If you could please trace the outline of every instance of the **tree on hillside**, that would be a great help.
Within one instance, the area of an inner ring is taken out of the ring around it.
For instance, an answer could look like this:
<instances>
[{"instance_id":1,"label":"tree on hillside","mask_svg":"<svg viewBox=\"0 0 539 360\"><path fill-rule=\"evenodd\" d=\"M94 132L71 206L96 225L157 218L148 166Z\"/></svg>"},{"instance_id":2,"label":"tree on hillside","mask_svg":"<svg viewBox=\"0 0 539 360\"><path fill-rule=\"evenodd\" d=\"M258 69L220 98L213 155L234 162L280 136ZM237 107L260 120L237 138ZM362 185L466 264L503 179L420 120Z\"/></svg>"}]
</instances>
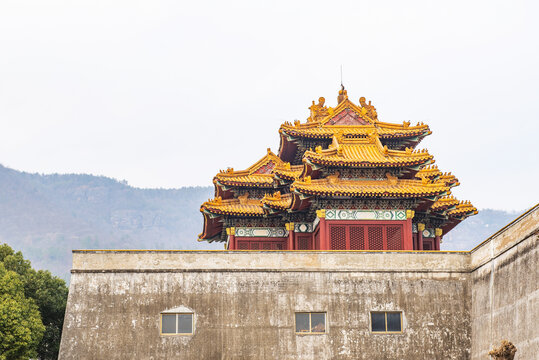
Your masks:
<instances>
[{"instance_id":1,"label":"tree on hillside","mask_svg":"<svg viewBox=\"0 0 539 360\"><path fill-rule=\"evenodd\" d=\"M25 260L21 252L15 253L7 244L0 245L0 265L4 272L0 274L6 279L14 279L13 283L0 288L1 304L5 304L4 309L0 304L0 360L7 359L26 359L31 357L45 360L57 358L58 354L68 290L64 281L51 275L49 271L35 271L28 260ZM15 339L23 333L25 334L19 345L20 353L9 353L12 345L7 343L11 339ZM15 324L26 329L2 328L6 324ZM25 322L16 317L22 313L26 318ZM25 311L18 312L15 302ZM37 310L37 316L33 317L32 309Z\"/></svg>"}]
</instances>

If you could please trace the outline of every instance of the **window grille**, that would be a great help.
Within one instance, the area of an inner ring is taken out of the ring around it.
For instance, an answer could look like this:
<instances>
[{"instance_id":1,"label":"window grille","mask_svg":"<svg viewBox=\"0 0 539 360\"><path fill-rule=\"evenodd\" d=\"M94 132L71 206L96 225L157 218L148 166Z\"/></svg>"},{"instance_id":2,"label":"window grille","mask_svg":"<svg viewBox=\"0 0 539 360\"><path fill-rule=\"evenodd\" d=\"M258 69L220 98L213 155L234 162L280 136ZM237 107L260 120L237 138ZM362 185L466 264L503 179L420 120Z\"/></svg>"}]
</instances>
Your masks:
<instances>
[{"instance_id":1,"label":"window grille","mask_svg":"<svg viewBox=\"0 0 539 360\"><path fill-rule=\"evenodd\" d=\"M271 246L272 244L268 242L264 242L263 244L262 242L262 246L263 250L271 250L272 248Z\"/></svg>"},{"instance_id":2,"label":"window grille","mask_svg":"<svg viewBox=\"0 0 539 360\"><path fill-rule=\"evenodd\" d=\"M368 229L368 235L369 249L372 250L384 250L383 237L383 231L382 226L369 226Z\"/></svg>"},{"instance_id":3,"label":"window grille","mask_svg":"<svg viewBox=\"0 0 539 360\"><path fill-rule=\"evenodd\" d=\"M240 241L239 243L238 241L238 249L241 250L249 250L249 243L244 241Z\"/></svg>"},{"instance_id":4,"label":"window grille","mask_svg":"<svg viewBox=\"0 0 539 360\"><path fill-rule=\"evenodd\" d=\"M389 226L386 228L387 234L387 249L390 250L402 250L402 226Z\"/></svg>"},{"instance_id":5,"label":"window grille","mask_svg":"<svg viewBox=\"0 0 539 360\"><path fill-rule=\"evenodd\" d=\"M347 249L346 244L346 227L344 226L330 226L330 231L331 249L334 250L345 250Z\"/></svg>"},{"instance_id":6,"label":"window grille","mask_svg":"<svg viewBox=\"0 0 539 360\"><path fill-rule=\"evenodd\" d=\"M253 250L259 250L259 243L257 242L252 242L250 247L252 251Z\"/></svg>"},{"instance_id":7,"label":"window grille","mask_svg":"<svg viewBox=\"0 0 539 360\"><path fill-rule=\"evenodd\" d=\"M309 250L310 236L304 236L298 235L298 250Z\"/></svg>"},{"instance_id":8,"label":"window grille","mask_svg":"<svg viewBox=\"0 0 539 360\"><path fill-rule=\"evenodd\" d=\"M364 250L365 248L364 237L364 226L351 226L349 227L350 237L350 249L353 250Z\"/></svg>"}]
</instances>

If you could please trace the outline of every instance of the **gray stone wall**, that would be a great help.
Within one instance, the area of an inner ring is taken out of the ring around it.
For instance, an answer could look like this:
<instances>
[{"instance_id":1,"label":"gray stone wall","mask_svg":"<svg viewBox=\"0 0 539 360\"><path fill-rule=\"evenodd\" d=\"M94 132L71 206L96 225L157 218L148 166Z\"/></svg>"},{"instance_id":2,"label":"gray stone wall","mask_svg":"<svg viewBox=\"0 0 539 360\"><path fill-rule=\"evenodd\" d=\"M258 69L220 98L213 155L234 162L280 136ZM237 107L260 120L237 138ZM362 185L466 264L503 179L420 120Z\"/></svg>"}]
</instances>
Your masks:
<instances>
[{"instance_id":1,"label":"gray stone wall","mask_svg":"<svg viewBox=\"0 0 539 360\"><path fill-rule=\"evenodd\" d=\"M470 322L471 292L468 272L463 270L467 253L315 252L94 252L74 253L75 270L72 276L60 358L103 359L135 358L140 359L342 359L469 359L471 332ZM180 306L191 308L195 313L195 334L191 336L161 336L159 330L159 312ZM404 330L402 334L373 334L370 330L370 311L403 310ZM327 311L327 333L323 335L295 335L294 314L298 311Z\"/></svg>"},{"instance_id":2,"label":"gray stone wall","mask_svg":"<svg viewBox=\"0 0 539 360\"><path fill-rule=\"evenodd\" d=\"M539 210L537 207L503 229L471 252L472 310L472 359L488 359L485 355L494 347L498 347L502 339L510 341L517 347L516 359L536 359L539 355L539 277L538 273L539 255L538 247L539 231Z\"/></svg>"},{"instance_id":3,"label":"gray stone wall","mask_svg":"<svg viewBox=\"0 0 539 360\"><path fill-rule=\"evenodd\" d=\"M487 351L504 339L511 341L518 347L516 359L534 359L538 352L538 317L537 240L539 225L539 206L470 252L308 251L303 252L261 251L74 251L71 282L60 353L60 359L393 359L488 359ZM195 314L194 336L160 336L160 312L179 307L191 308ZM369 311L403 311L404 329L401 334L375 334L370 331ZM327 333L322 335L296 335L294 329L294 314L299 311L327 312Z\"/></svg>"}]
</instances>

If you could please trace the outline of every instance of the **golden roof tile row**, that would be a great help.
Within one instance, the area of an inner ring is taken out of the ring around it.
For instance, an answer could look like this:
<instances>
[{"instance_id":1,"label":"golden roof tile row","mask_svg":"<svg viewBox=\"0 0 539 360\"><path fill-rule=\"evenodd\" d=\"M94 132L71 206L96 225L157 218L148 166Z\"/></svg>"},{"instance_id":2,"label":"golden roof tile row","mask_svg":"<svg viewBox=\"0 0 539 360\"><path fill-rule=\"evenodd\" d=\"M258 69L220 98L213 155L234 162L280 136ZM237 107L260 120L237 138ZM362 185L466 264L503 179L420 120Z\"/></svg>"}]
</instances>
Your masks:
<instances>
[{"instance_id":1,"label":"golden roof tile row","mask_svg":"<svg viewBox=\"0 0 539 360\"><path fill-rule=\"evenodd\" d=\"M281 195L281 192L276 192L272 195L267 195L261 200L262 204L276 210L284 210L289 209L292 203L292 194L289 193Z\"/></svg>"},{"instance_id":2,"label":"golden roof tile row","mask_svg":"<svg viewBox=\"0 0 539 360\"><path fill-rule=\"evenodd\" d=\"M327 150L318 147L313 151L306 151L303 157L312 163L329 166L375 167L401 167L421 165L427 164L433 162L433 156L429 154L426 150L417 151L408 148L404 151L389 149L381 143L377 133L371 132L367 138L362 138L348 139L339 134L333 137L333 141Z\"/></svg>"},{"instance_id":3,"label":"golden roof tile row","mask_svg":"<svg viewBox=\"0 0 539 360\"><path fill-rule=\"evenodd\" d=\"M465 217L473 215L478 213L477 209L472 205L470 201L461 201L456 207L455 209L448 211L448 215L452 217Z\"/></svg>"},{"instance_id":4,"label":"golden roof tile row","mask_svg":"<svg viewBox=\"0 0 539 360\"><path fill-rule=\"evenodd\" d=\"M446 194L450 192L450 188L443 183L435 182L428 182L417 180L402 180L387 174L387 180L342 180L338 178L338 174L327 177L323 179L312 180L308 177L300 181L295 181L291 186L292 191L299 192L308 195L329 196L372 197L393 197L416 198L438 196L442 194Z\"/></svg>"},{"instance_id":5,"label":"golden roof tile row","mask_svg":"<svg viewBox=\"0 0 539 360\"><path fill-rule=\"evenodd\" d=\"M455 208L460 202L455 198L452 196L446 196L438 199L430 208L431 210L436 211L442 211Z\"/></svg>"},{"instance_id":6,"label":"golden roof tile row","mask_svg":"<svg viewBox=\"0 0 539 360\"><path fill-rule=\"evenodd\" d=\"M219 197L216 198L203 203L200 210L203 212L206 211L218 215L241 216L260 216L264 215L264 211L261 201L256 199L248 199L246 196L233 199L224 200Z\"/></svg>"}]
</instances>

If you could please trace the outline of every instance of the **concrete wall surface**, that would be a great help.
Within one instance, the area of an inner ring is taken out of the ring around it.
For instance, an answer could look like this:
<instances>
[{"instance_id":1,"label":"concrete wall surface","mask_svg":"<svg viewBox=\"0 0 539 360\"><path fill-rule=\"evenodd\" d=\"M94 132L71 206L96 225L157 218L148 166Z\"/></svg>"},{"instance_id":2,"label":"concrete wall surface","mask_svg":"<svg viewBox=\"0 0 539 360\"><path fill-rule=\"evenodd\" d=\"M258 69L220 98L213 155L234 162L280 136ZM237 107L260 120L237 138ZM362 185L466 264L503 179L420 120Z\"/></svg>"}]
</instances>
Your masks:
<instances>
[{"instance_id":1,"label":"concrete wall surface","mask_svg":"<svg viewBox=\"0 0 539 360\"><path fill-rule=\"evenodd\" d=\"M494 347L498 347L501 341L505 339L511 341L517 348L515 359L539 359L539 277L538 273L539 257L538 245L539 235L539 207L536 206L476 248L471 253L472 307L472 359L488 359L485 355Z\"/></svg>"},{"instance_id":2,"label":"concrete wall surface","mask_svg":"<svg viewBox=\"0 0 539 360\"><path fill-rule=\"evenodd\" d=\"M518 347L517 359L534 359L538 352L537 325L533 320L538 319L537 242L539 211L536 207L470 252L356 251L107 251L74 251L72 275L59 359L415 359L488 359L487 351L504 339L511 341ZM194 335L160 335L160 312L180 307L194 312ZM403 332L394 334L377 334L370 331L370 311L403 311ZM307 311L327 313L326 334L295 334L294 313Z\"/></svg>"},{"instance_id":3,"label":"concrete wall surface","mask_svg":"<svg viewBox=\"0 0 539 360\"><path fill-rule=\"evenodd\" d=\"M61 359L75 358L82 359L173 359L469 359L471 330L469 321L471 292L469 285L469 274L460 272L437 272L283 271L204 271L190 270L178 272L78 272L73 274L70 286L69 308L66 314ZM196 319L194 336L161 336L159 330L159 312L180 306L193 309ZM404 313L404 332L400 334L374 334L370 333L369 316L371 310L398 310ZM327 312L327 333L323 335L296 335L294 325L295 311Z\"/></svg>"}]
</instances>

